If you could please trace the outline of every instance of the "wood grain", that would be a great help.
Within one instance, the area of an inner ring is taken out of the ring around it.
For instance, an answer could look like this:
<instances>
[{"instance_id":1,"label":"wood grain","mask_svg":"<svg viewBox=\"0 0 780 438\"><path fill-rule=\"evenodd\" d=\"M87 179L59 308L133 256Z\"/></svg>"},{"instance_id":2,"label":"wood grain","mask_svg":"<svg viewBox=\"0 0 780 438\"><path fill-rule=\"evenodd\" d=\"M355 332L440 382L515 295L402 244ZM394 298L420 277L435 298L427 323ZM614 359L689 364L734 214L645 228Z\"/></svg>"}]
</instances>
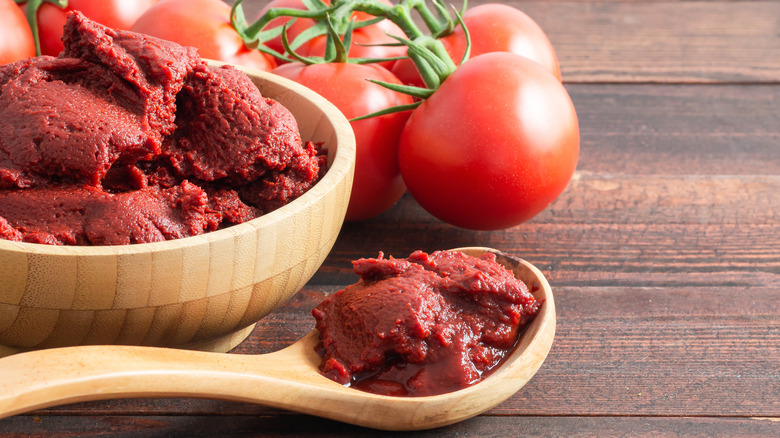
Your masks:
<instances>
[{"instance_id":1,"label":"wood grain","mask_svg":"<svg viewBox=\"0 0 780 438\"><path fill-rule=\"evenodd\" d=\"M628 1L509 1L537 20L555 45L565 81L579 115L583 144L576 179L550 208L528 223L500 232L476 232L453 228L429 216L407 195L387 213L365 223L346 224L324 265L297 295L262 321L247 340L233 351L238 354L271 352L290 344L312 328L311 308L323 297L356 280L349 261L380 251L403 256L415 249L433 250L477 243L505 250L529 260L542 269L555 291L559 322L555 342L545 365L518 394L481 417L453 426L415 434L421 436L562 436L767 437L780 435L780 338L780 257L778 195L780 187L780 1ZM205 435L266 436L377 436L392 435L247 404L188 399L139 399L76 404L0 421L0 430L46 435L74 435L111 430L118 434L188 436L197 430ZM257 11L266 0L247 0L248 7ZM3 315L14 311L0 307L0 328ZM469 0L472 6L489 0Z\"/></svg>"},{"instance_id":2,"label":"wood grain","mask_svg":"<svg viewBox=\"0 0 780 438\"><path fill-rule=\"evenodd\" d=\"M778 425L769 418L705 418L695 417L671 418L599 416L595 417L571 416L567 417L527 416L514 417L498 416L478 417L457 425L434 430L409 433L380 432L355 426L293 414L281 413L271 416L242 416L228 417L219 415L183 416L122 416L96 415L87 422L81 416L21 416L0 420L0 428L4 423L9 430L25 430L26 437L48 437L50 429L61 431L60 437L77 437L83 434L109 434L113 436L154 437L160 436L189 438L198 430L198 436L267 437L311 436L316 437L391 437L412 436L421 438L451 436L502 437L532 436L537 437L591 437L596 434L600 437L626 437L626 431L636 431L632 436L653 437L657 436L691 438L705 437L712 438L764 438L776 435Z\"/></svg>"},{"instance_id":3,"label":"wood grain","mask_svg":"<svg viewBox=\"0 0 780 438\"><path fill-rule=\"evenodd\" d=\"M780 36L777 18L780 14L780 3L773 1L731 2L703 1L699 2L613 1L535 2L509 1L536 20L545 31L557 51L564 82L728 83L733 82L780 84Z\"/></svg>"},{"instance_id":4,"label":"wood grain","mask_svg":"<svg viewBox=\"0 0 780 438\"><path fill-rule=\"evenodd\" d=\"M686 287L611 287L556 287L556 303L559 323L554 344L547 362L520 392L491 411L491 415L622 415L675 416L676 411L696 416L733 417L776 417L780 415L780 403L776 396L780 388L780 351L772 345L780 345L780 288ZM306 288L286 305L260 322L251 337L233 352L240 354L252 354L280 350L314 327L310 311L331 289L314 290ZM137 415L146 412L162 415L186 414L205 415L218 411L225 415L277 415L277 411L253 405L197 400L120 400L54 408L59 415L89 412Z\"/></svg>"}]
</instances>

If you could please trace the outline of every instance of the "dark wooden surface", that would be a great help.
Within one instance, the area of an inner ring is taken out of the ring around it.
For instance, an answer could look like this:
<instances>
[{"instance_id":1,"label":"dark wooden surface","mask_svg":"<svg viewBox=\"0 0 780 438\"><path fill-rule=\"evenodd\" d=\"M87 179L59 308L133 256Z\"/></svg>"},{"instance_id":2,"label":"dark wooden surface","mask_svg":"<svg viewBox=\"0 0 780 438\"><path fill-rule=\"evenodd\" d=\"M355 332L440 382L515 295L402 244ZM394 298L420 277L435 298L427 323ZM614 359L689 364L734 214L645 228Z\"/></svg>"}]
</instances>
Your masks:
<instances>
[{"instance_id":1,"label":"dark wooden surface","mask_svg":"<svg viewBox=\"0 0 780 438\"><path fill-rule=\"evenodd\" d=\"M565 192L551 207L526 224L504 231L476 232L451 227L429 216L407 195L391 210L368 222L346 225L320 272L288 304L261 322L235 354L269 353L290 344L313 327L310 309L327 294L355 281L349 261L383 252L402 257L416 249L435 250L467 245L490 246L521 256L541 268L552 284L558 311L558 329L552 351L536 376L512 398L481 416L446 428L414 433L419 436L614 436L759 437L780 436L780 2L774 1L584 1L510 2L538 20L557 49L565 83L578 110L582 140L578 170ZM142 399L82 403L43 410L0 420L0 432L8 436L83 436L110 434L117 436L380 436L389 434L254 405L191 399ZM256 11L265 1L249 1Z\"/></svg>"}]
</instances>

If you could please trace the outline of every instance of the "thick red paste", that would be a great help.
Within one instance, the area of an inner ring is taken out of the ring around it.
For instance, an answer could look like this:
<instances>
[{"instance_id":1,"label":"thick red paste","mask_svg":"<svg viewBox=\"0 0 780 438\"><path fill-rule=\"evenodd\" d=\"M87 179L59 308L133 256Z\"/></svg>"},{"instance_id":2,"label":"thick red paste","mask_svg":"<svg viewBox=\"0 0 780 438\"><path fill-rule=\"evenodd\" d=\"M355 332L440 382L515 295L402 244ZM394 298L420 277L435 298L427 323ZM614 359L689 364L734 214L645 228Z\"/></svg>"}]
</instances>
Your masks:
<instances>
[{"instance_id":1,"label":"thick red paste","mask_svg":"<svg viewBox=\"0 0 780 438\"><path fill-rule=\"evenodd\" d=\"M132 32L109 29L75 12L69 14L63 37L65 49L58 57L39 57L0 66L0 238L37 243L84 245L111 245L149 242L186 237L247 221L281 206L304 193L318 179L324 167L324 155L313 146L302 142L294 116L278 102L263 97L246 75L231 67L209 67L199 58L197 50Z\"/></svg>"},{"instance_id":2,"label":"thick red paste","mask_svg":"<svg viewBox=\"0 0 780 438\"><path fill-rule=\"evenodd\" d=\"M381 252L377 259L361 259L353 262L354 270L361 278L358 282L328 297L312 311L320 335L322 360L320 367L323 374L338 382L373 393L402 396L423 396L439 394L461 389L475 383L496 367L517 342L520 332L538 313L541 303L535 299L523 282L515 278L512 272L497 263L494 254L488 253L476 258L455 251L439 251L429 254L417 250L406 259L384 258Z\"/></svg>"}]
</instances>

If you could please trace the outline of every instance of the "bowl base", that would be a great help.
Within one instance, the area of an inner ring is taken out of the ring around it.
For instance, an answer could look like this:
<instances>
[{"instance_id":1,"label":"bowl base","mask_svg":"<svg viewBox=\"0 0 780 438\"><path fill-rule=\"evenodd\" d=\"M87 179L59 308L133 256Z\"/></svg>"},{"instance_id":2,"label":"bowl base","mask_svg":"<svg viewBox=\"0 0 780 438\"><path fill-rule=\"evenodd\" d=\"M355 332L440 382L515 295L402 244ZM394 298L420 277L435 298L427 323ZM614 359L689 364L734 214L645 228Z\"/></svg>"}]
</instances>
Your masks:
<instances>
[{"instance_id":1,"label":"bowl base","mask_svg":"<svg viewBox=\"0 0 780 438\"><path fill-rule=\"evenodd\" d=\"M230 333L219 338L207 341L202 341L188 344L175 348L213 352L225 353L233 349L246 339L252 332L256 325L256 323L232 333ZM2 354L1 349L0 354Z\"/></svg>"},{"instance_id":2,"label":"bowl base","mask_svg":"<svg viewBox=\"0 0 780 438\"><path fill-rule=\"evenodd\" d=\"M7 356L8 356L22 352L23 351L15 348L0 345L0 358Z\"/></svg>"},{"instance_id":3,"label":"bowl base","mask_svg":"<svg viewBox=\"0 0 780 438\"><path fill-rule=\"evenodd\" d=\"M173 348L214 352L225 353L236 347L248 337L257 324L252 325L237 331L212 340L196 342ZM21 349L0 345L0 358L24 352L29 350Z\"/></svg>"}]
</instances>

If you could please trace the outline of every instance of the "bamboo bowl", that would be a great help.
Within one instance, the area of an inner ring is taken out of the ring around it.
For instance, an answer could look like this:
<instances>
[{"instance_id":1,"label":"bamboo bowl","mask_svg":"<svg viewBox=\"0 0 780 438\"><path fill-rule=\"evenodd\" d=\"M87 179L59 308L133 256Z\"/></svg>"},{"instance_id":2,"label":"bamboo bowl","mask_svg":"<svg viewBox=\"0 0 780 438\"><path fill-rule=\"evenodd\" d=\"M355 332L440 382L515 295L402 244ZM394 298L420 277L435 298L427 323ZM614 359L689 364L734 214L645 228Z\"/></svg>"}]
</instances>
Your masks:
<instances>
[{"instance_id":1,"label":"bamboo bowl","mask_svg":"<svg viewBox=\"0 0 780 438\"><path fill-rule=\"evenodd\" d=\"M349 123L335 107L316 93L294 82L268 73L244 69L264 96L273 98L287 107L296 117L303 139L323 143L328 151L328 170L322 179L306 193L286 206L251 221L202 235L164 242L118 246L86 247L66 247L13 242L0 239L0 356L27 350L91 344L114 344L185 348L219 352L228 351L247 337L257 321L284 303L306 283L320 266L334 244L344 220L350 194L355 158L355 139Z\"/></svg>"}]
</instances>

